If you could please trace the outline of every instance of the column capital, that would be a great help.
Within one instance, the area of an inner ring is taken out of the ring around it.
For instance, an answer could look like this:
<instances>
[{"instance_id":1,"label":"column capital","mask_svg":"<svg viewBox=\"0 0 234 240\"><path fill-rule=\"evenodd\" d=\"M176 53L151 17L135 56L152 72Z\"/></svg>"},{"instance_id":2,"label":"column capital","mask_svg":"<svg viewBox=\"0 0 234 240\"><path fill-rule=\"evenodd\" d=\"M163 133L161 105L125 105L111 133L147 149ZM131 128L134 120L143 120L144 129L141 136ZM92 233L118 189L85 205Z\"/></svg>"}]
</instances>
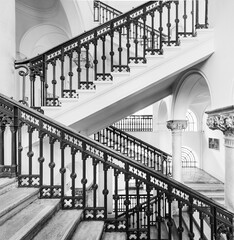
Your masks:
<instances>
[{"instance_id":1,"label":"column capital","mask_svg":"<svg viewBox=\"0 0 234 240\"><path fill-rule=\"evenodd\" d=\"M180 130L180 131L186 129L187 127L187 120L170 120L168 121L167 122L167 128L173 131Z\"/></svg>"},{"instance_id":2,"label":"column capital","mask_svg":"<svg viewBox=\"0 0 234 240\"><path fill-rule=\"evenodd\" d=\"M222 131L225 136L228 137L234 137L234 108L233 106L229 106L231 107L222 108L206 112L208 115L207 121L206 123L208 127L212 130L218 130Z\"/></svg>"}]
</instances>

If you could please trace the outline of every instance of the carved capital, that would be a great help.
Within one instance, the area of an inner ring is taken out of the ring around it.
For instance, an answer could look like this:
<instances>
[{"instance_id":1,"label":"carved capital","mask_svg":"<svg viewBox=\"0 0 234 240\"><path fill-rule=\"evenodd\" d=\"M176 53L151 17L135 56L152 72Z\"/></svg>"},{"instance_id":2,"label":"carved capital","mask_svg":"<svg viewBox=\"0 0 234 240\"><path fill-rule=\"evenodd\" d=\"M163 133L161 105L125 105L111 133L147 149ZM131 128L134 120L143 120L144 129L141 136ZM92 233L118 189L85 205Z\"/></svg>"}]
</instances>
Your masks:
<instances>
[{"instance_id":1,"label":"carved capital","mask_svg":"<svg viewBox=\"0 0 234 240\"><path fill-rule=\"evenodd\" d=\"M220 109L215 110L213 111L207 112L208 115L207 122L206 122L208 127L213 130L218 130L222 131L225 136L228 137L234 137L234 110L232 106L231 107Z\"/></svg>"},{"instance_id":2,"label":"carved capital","mask_svg":"<svg viewBox=\"0 0 234 240\"><path fill-rule=\"evenodd\" d=\"M181 131L185 129L186 129L187 125L187 120L169 120L171 121L167 121L167 128L171 130L172 131Z\"/></svg>"}]
</instances>

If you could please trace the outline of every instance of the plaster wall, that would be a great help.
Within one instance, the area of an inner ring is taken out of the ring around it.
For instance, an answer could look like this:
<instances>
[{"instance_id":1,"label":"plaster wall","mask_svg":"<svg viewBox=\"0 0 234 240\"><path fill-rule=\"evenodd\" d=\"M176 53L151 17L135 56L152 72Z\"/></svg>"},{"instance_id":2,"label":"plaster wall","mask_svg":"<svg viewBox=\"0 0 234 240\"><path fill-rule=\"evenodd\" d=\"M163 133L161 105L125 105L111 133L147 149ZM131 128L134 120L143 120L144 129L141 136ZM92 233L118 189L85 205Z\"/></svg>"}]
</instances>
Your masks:
<instances>
[{"instance_id":1,"label":"plaster wall","mask_svg":"<svg viewBox=\"0 0 234 240\"><path fill-rule=\"evenodd\" d=\"M232 40L234 37L233 25L234 19L233 11L234 7L234 1L228 0L224 2L220 1L209 1L210 13L210 24L214 29L215 49L215 53L211 56L209 60L204 63L201 67L201 69L207 77L210 90L211 94L211 109L215 109L220 107L224 107L233 104L233 91L234 77L233 64L234 44Z\"/></svg>"},{"instance_id":2,"label":"plaster wall","mask_svg":"<svg viewBox=\"0 0 234 240\"><path fill-rule=\"evenodd\" d=\"M1 86L1 93L2 93L10 97L15 97L16 95L16 91L17 87L16 85L14 65L15 55L15 1L13 0L10 0L6 1L1 1L1 9L2 9L0 17L0 32L1 36L0 41L0 66L1 78L0 82Z\"/></svg>"}]
</instances>

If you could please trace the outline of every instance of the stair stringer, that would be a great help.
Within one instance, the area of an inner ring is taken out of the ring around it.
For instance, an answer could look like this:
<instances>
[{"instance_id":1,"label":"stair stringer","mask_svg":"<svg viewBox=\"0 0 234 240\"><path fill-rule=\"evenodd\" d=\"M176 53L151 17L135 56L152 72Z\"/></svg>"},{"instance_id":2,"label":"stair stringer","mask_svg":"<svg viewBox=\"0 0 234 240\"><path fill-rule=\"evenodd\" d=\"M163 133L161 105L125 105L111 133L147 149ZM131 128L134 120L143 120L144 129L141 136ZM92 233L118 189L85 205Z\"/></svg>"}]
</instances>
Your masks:
<instances>
[{"instance_id":1,"label":"stair stringer","mask_svg":"<svg viewBox=\"0 0 234 240\"><path fill-rule=\"evenodd\" d=\"M113 73L113 83L107 87L78 103L66 108L62 108L52 112L47 111L46 107L44 108L45 114L66 125L70 126L83 133L90 135L99 130L126 116L139 110L171 94L172 92L172 86L178 75L184 71L209 58L209 57L214 51L214 45L213 30L203 30L198 32L198 36L192 40L178 47L166 47L163 59L156 56L154 61L152 56L150 56L150 63L137 72L133 70L133 73Z\"/></svg>"}]
</instances>

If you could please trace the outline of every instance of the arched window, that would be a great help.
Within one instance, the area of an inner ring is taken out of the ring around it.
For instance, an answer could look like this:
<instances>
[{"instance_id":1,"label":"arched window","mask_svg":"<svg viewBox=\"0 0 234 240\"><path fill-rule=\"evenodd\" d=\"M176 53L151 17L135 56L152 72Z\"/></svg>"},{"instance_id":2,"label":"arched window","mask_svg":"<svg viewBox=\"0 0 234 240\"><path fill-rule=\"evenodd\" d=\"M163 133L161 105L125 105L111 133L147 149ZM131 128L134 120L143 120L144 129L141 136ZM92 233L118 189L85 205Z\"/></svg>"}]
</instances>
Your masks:
<instances>
[{"instance_id":1,"label":"arched window","mask_svg":"<svg viewBox=\"0 0 234 240\"><path fill-rule=\"evenodd\" d=\"M198 167L198 162L196 157L193 151L190 149L186 147L182 147L181 149L182 153L182 168L193 168Z\"/></svg>"},{"instance_id":2,"label":"arched window","mask_svg":"<svg viewBox=\"0 0 234 240\"><path fill-rule=\"evenodd\" d=\"M186 119L188 122L187 129L186 127L185 131L197 131L197 119L194 113L195 112L192 112L189 108L186 114Z\"/></svg>"}]
</instances>

